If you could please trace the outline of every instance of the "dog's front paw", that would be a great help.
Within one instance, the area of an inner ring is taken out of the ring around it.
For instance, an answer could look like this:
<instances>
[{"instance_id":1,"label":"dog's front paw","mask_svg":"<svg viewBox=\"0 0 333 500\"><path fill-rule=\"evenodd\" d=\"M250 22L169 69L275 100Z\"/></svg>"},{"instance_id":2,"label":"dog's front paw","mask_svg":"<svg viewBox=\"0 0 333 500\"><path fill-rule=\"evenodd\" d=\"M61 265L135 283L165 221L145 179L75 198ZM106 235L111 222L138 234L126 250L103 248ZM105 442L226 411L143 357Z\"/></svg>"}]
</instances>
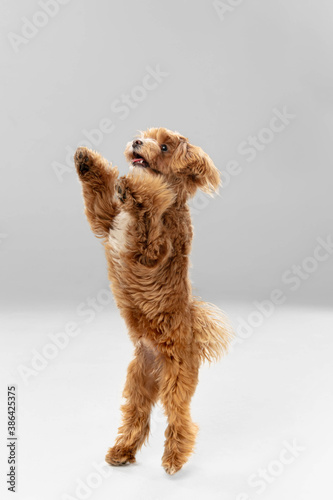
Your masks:
<instances>
[{"instance_id":1,"label":"dog's front paw","mask_svg":"<svg viewBox=\"0 0 333 500\"><path fill-rule=\"evenodd\" d=\"M125 203L125 202L128 197L128 188L126 180L126 178L122 177L120 178L119 178L115 186L115 193L117 198L123 203Z\"/></svg>"},{"instance_id":2,"label":"dog's front paw","mask_svg":"<svg viewBox=\"0 0 333 500\"><path fill-rule=\"evenodd\" d=\"M122 448L121 446L115 446L111 448L110 448L105 458L106 461L109 465L116 466L124 465L128 463L133 463L136 461L134 455L132 451L126 448Z\"/></svg>"},{"instance_id":3,"label":"dog's front paw","mask_svg":"<svg viewBox=\"0 0 333 500\"><path fill-rule=\"evenodd\" d=\"M76 151L74 156L74 160L77 171L80 176L84 176L87 172L89 172L92 166L93 162L92 155L92 151L85 147L79 147Z\"/></svg>"},{"instance_id":4,"label":"dog's front paw","mask_svg":"<svg viewBox=\"0 0 333 500\"><path fill-rule=\"evenodd\" d=\"M121 203L125 204L125 208L128 210L134 210L141 209L144 205L144 198L135 184L132 178L128 176L121 176L117 181L115 185L115 196L119 199Z\"/></svg>"}]
</instances>

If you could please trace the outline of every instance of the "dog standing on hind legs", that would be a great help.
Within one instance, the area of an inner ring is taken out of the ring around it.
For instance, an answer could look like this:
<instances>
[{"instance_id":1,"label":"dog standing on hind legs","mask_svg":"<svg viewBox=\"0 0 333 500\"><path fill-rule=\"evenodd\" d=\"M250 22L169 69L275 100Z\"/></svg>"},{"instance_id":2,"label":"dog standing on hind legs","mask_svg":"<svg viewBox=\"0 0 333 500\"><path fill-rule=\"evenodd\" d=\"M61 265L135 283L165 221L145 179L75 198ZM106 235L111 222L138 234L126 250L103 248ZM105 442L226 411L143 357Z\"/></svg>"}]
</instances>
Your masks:
<instances>
[{"instance_id":1,"label":"dog standing on hind legs","mask_svg":"<svg viewBox=\"0 0 333 500\"><path fill-rule=\"evenodd\" d=\"M75 153L75 164L82 186L86 215L95 235L103 239L108 265L108 273L114 297L135 347L135 355L128 368L124 393L125 403L122 407L122 421L115 444L107 453L106 460L111 466L134 462L136 452L148 438L151 408L159 399L163 405L168 421L162 465L170 475L180 470L194 449L197 427L191 420L190 403L197 384L199 367L202 362L216 360L226 351L232 332L223 314L216 307L193 298L188 273L190 248L193 234L188 201L198 189L211 194L216 191L220 183L219 173L209 156L201 148L191 145L185 137L163 128L150 128L127 145L124 155L130 164L130 173L119 178L118 170L97 153L81 146Z\"/></svg>"}]
</instances>

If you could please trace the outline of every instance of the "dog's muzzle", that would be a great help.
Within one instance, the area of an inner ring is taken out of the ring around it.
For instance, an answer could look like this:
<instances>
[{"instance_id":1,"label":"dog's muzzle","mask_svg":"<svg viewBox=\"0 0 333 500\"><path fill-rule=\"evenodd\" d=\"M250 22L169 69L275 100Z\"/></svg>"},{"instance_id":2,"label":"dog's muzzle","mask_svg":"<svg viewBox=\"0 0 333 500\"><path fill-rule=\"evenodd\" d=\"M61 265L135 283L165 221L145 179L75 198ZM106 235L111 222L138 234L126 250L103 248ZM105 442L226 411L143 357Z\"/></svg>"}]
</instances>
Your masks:
<instances>
[{"instance_id":1,"label":"dog's muzzle","mask_svg":"<svg viewBox=\"0 0 333 500\"><path fill-rule=\"evenodd\" d=\"M139 139L137 139L133 141L132 144L132 148L135 149L143 145L143 142Z\"/></svg>"}]
</instances>

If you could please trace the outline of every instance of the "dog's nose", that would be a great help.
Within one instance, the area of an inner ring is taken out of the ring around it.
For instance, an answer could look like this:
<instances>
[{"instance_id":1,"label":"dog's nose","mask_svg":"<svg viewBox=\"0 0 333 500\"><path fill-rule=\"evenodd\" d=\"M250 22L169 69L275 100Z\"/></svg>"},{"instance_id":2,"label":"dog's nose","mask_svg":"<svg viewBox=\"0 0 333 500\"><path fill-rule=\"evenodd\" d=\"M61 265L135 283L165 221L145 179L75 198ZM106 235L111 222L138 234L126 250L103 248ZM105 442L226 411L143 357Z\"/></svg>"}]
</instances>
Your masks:
<instances>
[{"instance_id":1,"label":"dog's nose","mask_svg":"<svg viewBox=\"0 0 333 500\"><path fill-rule=\"evenodd\" d=\"M140 146L144 143L139 139L137 139L133 141L132 145L134 148L138 146Z\"/></svg>"}]
</instances>

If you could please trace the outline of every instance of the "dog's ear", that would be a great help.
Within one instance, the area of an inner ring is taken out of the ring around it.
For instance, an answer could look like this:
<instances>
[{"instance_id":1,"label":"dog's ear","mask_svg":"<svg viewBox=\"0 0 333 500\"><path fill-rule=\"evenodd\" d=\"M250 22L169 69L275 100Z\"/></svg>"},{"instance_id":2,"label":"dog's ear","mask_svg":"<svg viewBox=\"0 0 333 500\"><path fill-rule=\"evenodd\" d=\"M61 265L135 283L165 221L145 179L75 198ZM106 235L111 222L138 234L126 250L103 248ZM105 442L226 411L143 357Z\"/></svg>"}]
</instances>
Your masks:
<instances>
[{"instance_id":1,"label":"dog's ear","mask_svg":"<svg viewBox=\"0 0 333 500\"><path fill-rule=\"evenodd\" d=\"M191 145L187 142L183 142L178 146L175 161L176 172L187 176L187 180L189 184L196 188L198 188L211 195L218 190L220 183L220 175L211 158L199 147Z\"/></svg>"}]
</instances>

